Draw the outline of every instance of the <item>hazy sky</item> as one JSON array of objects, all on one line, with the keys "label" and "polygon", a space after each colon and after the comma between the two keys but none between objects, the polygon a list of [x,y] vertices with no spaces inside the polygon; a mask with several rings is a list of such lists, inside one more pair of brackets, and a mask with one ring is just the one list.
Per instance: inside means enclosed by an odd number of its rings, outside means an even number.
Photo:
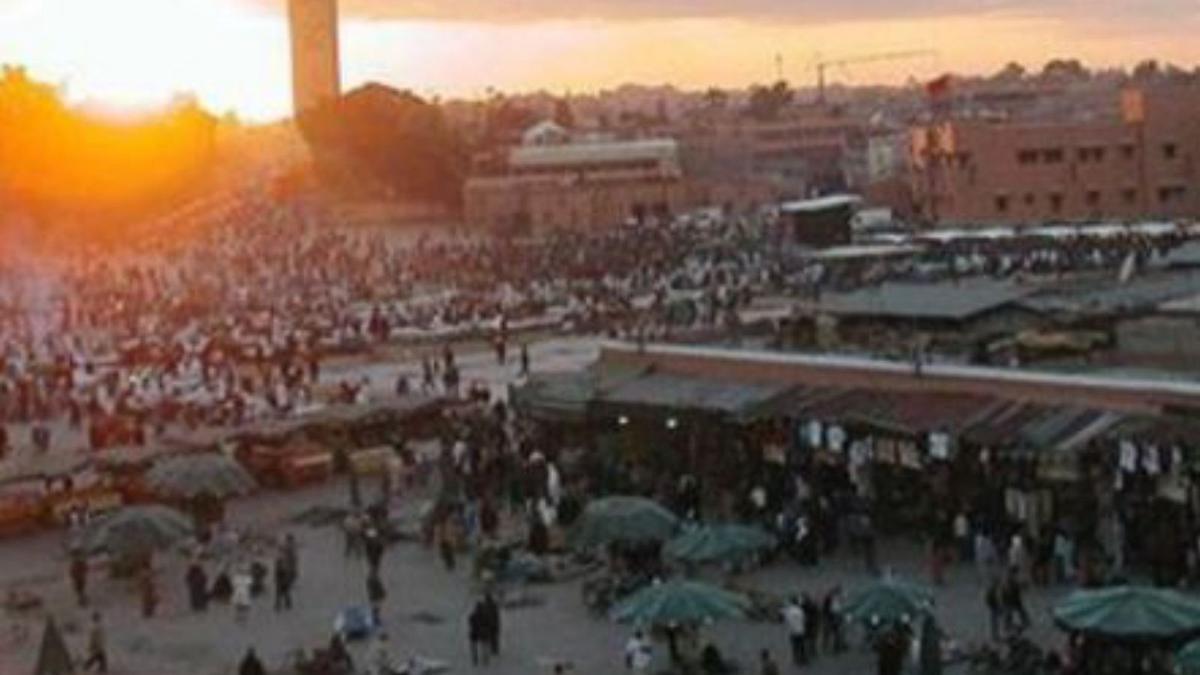
[{"label": "hazy sky", "polygon": [[[1011,59],[1037,65],[1055,56],[1078,56],[1094,66],[1123,65],[1149,56],[1191,65],[1200,60],[1194,35],[1200,24],[1200,2],[1189,0],[848,0],[833,3],[798,0],[343,0],[343,78],[349,87],[372,78],[427,94],[481,95],[486,88],[579,91],[629,82],[674,83],[687,87],[740,86],[773,78],[776,53],[782,56],[786,78],[798,84],[811,84],[815,59],[887,51],[935,48],[939,55],[833,72],[837,80],[856,84],[933,77],[943,71],[978,72],[994,70]],[[37,76],[66,84],[72,97],[126,105],[154,105],[181,91],[195,91],[207,105],[261,119],[286,115],[290,100],[287,37],[280,0],[0,0],[0,61],[26,64]]]}]

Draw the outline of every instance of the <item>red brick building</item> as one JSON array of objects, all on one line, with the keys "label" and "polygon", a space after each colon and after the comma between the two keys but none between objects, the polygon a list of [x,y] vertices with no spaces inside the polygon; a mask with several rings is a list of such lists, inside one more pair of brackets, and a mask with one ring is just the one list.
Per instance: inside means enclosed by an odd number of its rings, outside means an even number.
[{"label": "red brick building", "polygon": [[932,223],[981,224],[1195,217],[1200,215],[1200,86],[1175,86],[1148,90],[1131,89],[1123,92],[1113,114],[1082,122],[1013,123],[954,119],[912,130],[909,160],[914,201],[920,219]]}]

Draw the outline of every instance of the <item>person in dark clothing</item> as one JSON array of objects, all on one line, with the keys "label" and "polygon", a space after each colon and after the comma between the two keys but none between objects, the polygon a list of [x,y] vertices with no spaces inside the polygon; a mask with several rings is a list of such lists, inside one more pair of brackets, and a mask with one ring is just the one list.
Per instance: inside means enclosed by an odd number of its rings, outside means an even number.
[{"label": "person in dark clothing", "polygon": [[760,675],[780,675],[780,671],[779,667],[773,658],[769,650],[764,649],[761,653],[760,658]]},{"label": "person in dark clothing", "polygon": [[726,675],[734,671],[730,664],[726,662],[720,651],[713,642],[709,641],[705,645],[701,651],[700,658],[700,662],[701,670],[704,675]]},{"label": "person in dark clothing", "polygon": [[329,664],[336,669],[335,672],[350,673],[354,673],[354,664],[353,659],[346,646],[341,634],[335,632],[332,637],[326,654]]},{"label": "person in dark clothing", "polygon": [[492,656],[498,656],[500,651],[501,616],[499,606],[491,592],[486,592],[481,604],[484,612],[485,626],[487,631],[486,638],[487,644]]},{"label": "person in dark clothing", "polygon": [[1030,619],[1023,600],[1023,590],[1018,572],[1015,568],[1010,571],[1002,588],[1001,599],[1005,614],[1006,622],[1010,630],[1022,631],[1029,627]]},{"label": "person in dark clothing", "polygon": [[527,344],[522,343],[519,356],[520,362],[520,374],[523,378],[530,374],[530,357]]},{"label": "person in dark clothing", "polygon": [[266,670],[253,647],[250,647],[247,651],[239,665],[238,671],[238,675],[266,675]]},{"label": "person in dark clothing", "polygon": [[281,555],[276,558],[274,565],[274,581],[275,599],[274,606],[276,611],[289,610],[293,608],[292,591],[295,579],[289,563],[285,556]]},{"label": "person in dark clothing", "polygon": [[185,575],[185,583],[188,589],[189,603],[192,610],[196,612],[206,611],[208,599],[208,581],[207,576],[200,562],[191,562]]},{"label": "person in dark clothing", "polygon": [[805,593],[802,598],[802,609],[805,615],[806,633],[805,632],[806,653],[809,660],[815,659],[818,654],[821,632],[821,609],[809,594]]},{"label": "person in dark clothing", "polygon": [[482,602],[477,602],[468,617],[468,635],[472,665],[487,665],[489,652],[487,641],[488,637],[487,633],[486,614]]},{"label": "person in dark clothing", "polygon": [[985,595],[985,601],[988,609],[990,625],[991,636],[993,640],[1000,640],[1004,629],[1004,610],[1002,602],[1002,591],[1000,582],[994,579],[989,585]]},{"label": "person in dark clothing", "polygon": [[371,573],[377,574],[379,569],[384,550],[384,545],[382,539],[377,530],[370,528],[365,532],[364,545],[364,549]]},{"label": "person in dark clothing", "polygon": [[372,572],[367,575],[366,586],[367,594],[372,613],[372,616],[376,626],[382,625],[382,606],[386,596],[386,590],[378,574]]},{"label": "person in dark clothing", "polygon": [[80,607],[85,607],[88,603],[87,592],[87,583],[88,567],[86,557],[81,554],[76,554],[72,556],[69,569],[69,574],[74,592],[76,596],[77,602]]}]

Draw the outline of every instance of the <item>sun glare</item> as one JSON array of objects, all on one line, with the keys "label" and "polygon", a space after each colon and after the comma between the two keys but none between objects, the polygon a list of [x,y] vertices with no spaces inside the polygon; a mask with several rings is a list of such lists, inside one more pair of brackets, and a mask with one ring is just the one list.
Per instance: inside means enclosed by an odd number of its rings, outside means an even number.
[{"label": "sun glare", "polygon": [[243,114],[258,117],[286,114],[289,98],[286,30],[280,16],[258,11],[231,0],[15,0],[17,6],[8,13],[9,20],[0,26],[0,60],[27,65],[34,74],[60,79],[73,101],[99,101],[102,105],[139,108],[156,107],[183,92],[195,93],[213,110],[236,109]]}]

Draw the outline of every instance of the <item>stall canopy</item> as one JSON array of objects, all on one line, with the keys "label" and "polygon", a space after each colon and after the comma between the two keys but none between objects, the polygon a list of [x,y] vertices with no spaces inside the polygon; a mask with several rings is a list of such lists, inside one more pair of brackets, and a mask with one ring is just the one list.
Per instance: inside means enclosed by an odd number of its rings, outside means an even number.
[{"label": "stall canopy", "polygon": [[510,400],[515,408],[535,419],[550,422],[583,422],[586,418],[589,404],[602,391],[638,377],[646,371],[642,369],[594,365],[582,371],[534,374],[523,384],[510,389]]},{"label": "stall canopy", "polygon": [[648,411],[664,411],[702,413],[748,422],[770,400],[787,395],[791,387],[785,384],[732,382],[698,378],[675,374],[651,372],[599,391],[592,402],[599,414]]},{"label": "stall canopy", "polygon": [[819,420],[861,424],[884,431],[909,435],[916,435],[934,430],[956,433],[995,402],[991,397],[977,395],[937,392],[891,392],[854,388],[826,398],[814,398],[812,403],[800,409],[798,415]]},{"label": "stall canopy", "polygon": [[999,405],[964,431],[962,437],[964,441],[982,447],[988,447],[1005,454],[1050,457],[1068,455],[1084,447],[1093,440],[1101,437],[1124,418],[1121,413],[1074,406],[1049,406],[1019,402],[1006,402]]}]

